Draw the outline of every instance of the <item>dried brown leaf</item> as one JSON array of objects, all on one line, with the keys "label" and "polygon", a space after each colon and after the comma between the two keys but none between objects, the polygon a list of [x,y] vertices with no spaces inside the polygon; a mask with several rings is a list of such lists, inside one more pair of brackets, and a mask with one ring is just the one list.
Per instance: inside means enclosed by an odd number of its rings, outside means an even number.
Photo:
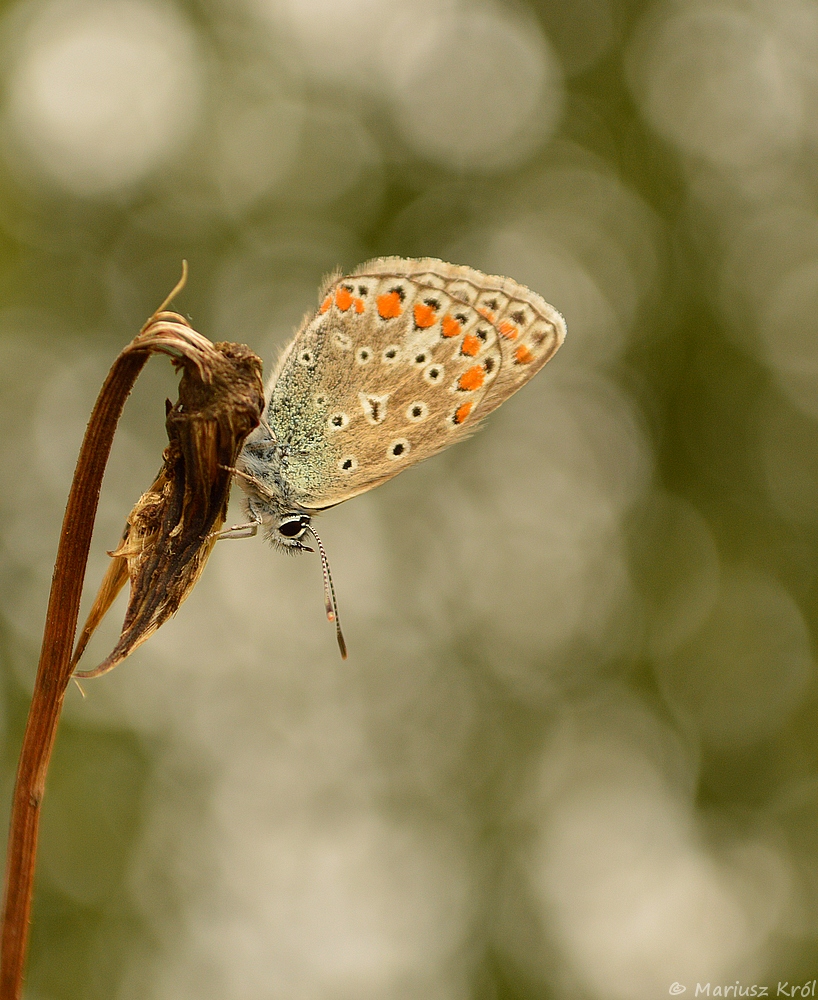
[{"label": "dried brown leaf", "polygon": [[263,406],[260,359],[243,344],[212,343],[191,329],[179,315],[165,312],[158,314],[128,349],[171,354],[182,373],[177,404],[168,408],[166,422],[169,444],[164,453],[164,464],[153,484],[134,506],[75,649],[71,668],[75,668],[90,638],[126,581],[130,580],[130,596],[120,638],[112,652],[95,669],[74,672],[77,677],[99,676],[120,663],[177,611],[200,577],[226,516],[233,468],[245,438],[258,423]]}]

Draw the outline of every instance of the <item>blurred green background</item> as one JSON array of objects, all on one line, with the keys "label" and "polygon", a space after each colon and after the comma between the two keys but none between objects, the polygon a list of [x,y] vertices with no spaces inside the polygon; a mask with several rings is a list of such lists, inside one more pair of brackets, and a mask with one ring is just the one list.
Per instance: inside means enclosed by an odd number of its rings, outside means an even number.
[{"label": "blurred green background", "polygon": [[[342,664],[323,613],[318,558],[283,559],[259,539],[219,544],[197,589],[176,617],[112,675],[69,692],[45,800],[27,998],[374,1000],[634,1000],[701,991],[811,983],[818,973],[818,782],[813,634],[818,621],[818,5],[808,0],[508,0],[35,0],[2,5],[0,80],[0,642],[3,810],[5,816],[37,657],[61,517],[84,425],[108,365],[191,263],[189,284],[175,304],[205,336],[249,343],[270,364],[330,272],[379,255],[435,256],[527,283],[566,315],[569,337],[552,364],[467,442],[321,518],[351,656]],[[165,397],[176,395],[171,365],[153,360],[128,404],[104,487],[88,582],[94,588],[132,504],[160,465]],[[117,634],[113,619],[87,659],[104,656]]]}]

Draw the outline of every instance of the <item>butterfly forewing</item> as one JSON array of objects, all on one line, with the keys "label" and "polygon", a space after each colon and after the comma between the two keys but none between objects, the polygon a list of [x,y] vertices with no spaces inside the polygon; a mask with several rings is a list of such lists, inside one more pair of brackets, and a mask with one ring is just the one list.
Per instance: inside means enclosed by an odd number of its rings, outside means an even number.
[{"label": "butterfly forewing", "polygon": [[468,435],[480,420],[526,382],[548,361],[564,339],[565,327],[561,315],[536,294],[511,280],[431,259],[382,258],[362,265],[351,275],[332,279],[323,291],[318,312],[305,322],[279,363],[270,385],[267,418],[286,454],[287,487],[293,500],[307,509],[322,509],[365,491]]}]

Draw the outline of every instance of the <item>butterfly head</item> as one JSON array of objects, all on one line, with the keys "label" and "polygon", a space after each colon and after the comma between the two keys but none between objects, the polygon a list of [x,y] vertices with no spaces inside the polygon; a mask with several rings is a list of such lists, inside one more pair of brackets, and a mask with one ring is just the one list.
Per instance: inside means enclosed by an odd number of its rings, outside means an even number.
[{"label": "butterfly head", "polygon": [[279,462],[276,453],[280,449],[271,441],[249,443],[240,456],[236,473],[241,486],[247,496],[246,507],[250,519],[262,527],[267,538],[275,547],[293,554],[302,551],[314,551],[304,543],[304,535],[311,530],[311,515],[286,500],[278,474]]},{"label": "butterfly head", "polygon": [[314,550],[305,541],[305,535],[311,531],[311,516],[305,512],[285,508],[277,497],[271,497],[261,482],[242,476],[240,480],[247,494],[247,510],[252,520],[256,521],[263,530],[265,535],[274,547],[290,554]]},{"label": "butterfly head", "polygon": [[328,620],[335,625],[337,639],[342,658],[347,659],[346,644],[342,633],[328,559],[322,542],[311,522],[311,515],[303,510],[295,510],[284,502],[283,495],[275,480],[265,481],[262,468],[260,475],[253,475],[254,461],[252,444],[245,449],[238,463],[245,467],[233,469],[247,495],[247,510],[254,524],[262,526],[267,537],[275,547],[292,554],[303,551],[314,552],[315,550],[304,543],[304,536],[309,533],[317,545],[321,561],[324,583],[325,608]]}]

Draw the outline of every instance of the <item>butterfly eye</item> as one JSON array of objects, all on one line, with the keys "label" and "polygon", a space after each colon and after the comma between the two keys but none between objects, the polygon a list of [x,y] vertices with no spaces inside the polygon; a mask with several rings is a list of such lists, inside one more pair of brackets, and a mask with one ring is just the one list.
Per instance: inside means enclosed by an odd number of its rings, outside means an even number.
[{"label": "butterfly eye", "polygon": [[300,538],[304,533],[309,525],[310,521],[309,517],[305,515],[301,515],[290,519],[282,521],[278,528],[279,533],[287,538]]}]

